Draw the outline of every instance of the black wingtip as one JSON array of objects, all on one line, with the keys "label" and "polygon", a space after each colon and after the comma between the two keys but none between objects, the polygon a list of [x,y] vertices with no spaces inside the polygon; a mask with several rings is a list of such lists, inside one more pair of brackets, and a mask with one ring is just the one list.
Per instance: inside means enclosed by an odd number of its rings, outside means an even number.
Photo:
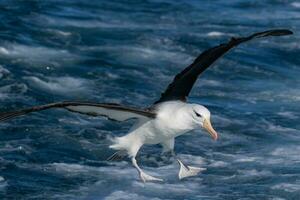
[{"label": "black wingtip", "polygon": [[18,111],[14,112],[8,112],[0,113],[0,122],[4,121],[17,117],[21,115],[22,115],[26,114],[22,111]]},{"label": "black wingtip", "polygon": [[275,36],[277,36],[290,35],[294,33],[290,30],[286,29],[278,29],[274,30],[270,30],[270,35]]},{"label": "black wingtip", "polygon": [[290,30],[286,29],[273,29],[275,30],[270,30],[262,32],[261,32],[254,34],[252,38],[254,37],[257,38],[265,37],[270,36],[281,36],[290,35],[294,33]]}]

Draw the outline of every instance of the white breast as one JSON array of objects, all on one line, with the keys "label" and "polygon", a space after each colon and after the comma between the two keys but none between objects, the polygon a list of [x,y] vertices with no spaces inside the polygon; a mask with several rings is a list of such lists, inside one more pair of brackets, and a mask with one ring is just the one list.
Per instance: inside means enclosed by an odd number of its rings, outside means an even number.
[{"label": "white breast", "polygon": [[163,103],[157,107],[157,117],[154,119],[142,125],[137,131],[143,137],[144,143],[149,144],[155,144],[160,143],[164,141],[178,136],[192,129],[192,126],[187,119],[188,112],[185,112],[187,104],[179,101],[169,102]]}]

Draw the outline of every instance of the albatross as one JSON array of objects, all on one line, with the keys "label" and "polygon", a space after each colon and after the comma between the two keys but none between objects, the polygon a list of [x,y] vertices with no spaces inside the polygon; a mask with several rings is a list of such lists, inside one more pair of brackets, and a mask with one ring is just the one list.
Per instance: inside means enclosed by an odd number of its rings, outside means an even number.
[{"label": "albatross", "polygon": [[119,121],[126,121],[132,119],[136,120],[133,126],[126,135],[119,137],[113,137],[112,144],[108,147],[117,151],[107,160],[115,160],[127,157],[131,159],[132,164],[137,170],[142,181],[162,181],[162,179],[149,175],[141,169],[136,160],[136,156],[140,148],[145,144],[152,145],[157,144],[161,144],[163,148],[163,152],[171,152],[174,157],[178,162],[180,167],[178,175],[179,179],[198,175],[204,168],[190,166],[183,163],[176,155],[174,151],[175,138],[181,135],[201,127],[206,130],[213,139],[217,141],[218,135],[211,123],[211,113],[205,106],[187,102],[187,98],[190,93],[192,88],[198,77],[202,73],[218,59],[231,49],[242,43],[259,38],[264,38],[270,36],[280,36],[293,34],[290,30],[284,29],[274,29],[256,33],[246,37],[231,38],[227,43],[224,43],[204,51],[188,66],[184,70],[177,74],[173,80],[157,101],[145,108],[136,108],[117,104],[105,103],[96,103],[76,101],[65,101],[36,106],[15,111],[0,113],[0,121],[3,121],[34,112],[41,111],[52,108],[62,108],[72,112],[94,116],[103,116],[109,119]]}]

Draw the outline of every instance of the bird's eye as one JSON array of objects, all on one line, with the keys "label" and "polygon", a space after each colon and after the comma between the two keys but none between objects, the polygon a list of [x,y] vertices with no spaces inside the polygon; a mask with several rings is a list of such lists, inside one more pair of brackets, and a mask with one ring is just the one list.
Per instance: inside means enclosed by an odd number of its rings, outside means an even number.
[{"label": "bird's eye", "polygon": [[197,117],[201,117],[201,114],[200,114],[195,111],[194,111]]}]

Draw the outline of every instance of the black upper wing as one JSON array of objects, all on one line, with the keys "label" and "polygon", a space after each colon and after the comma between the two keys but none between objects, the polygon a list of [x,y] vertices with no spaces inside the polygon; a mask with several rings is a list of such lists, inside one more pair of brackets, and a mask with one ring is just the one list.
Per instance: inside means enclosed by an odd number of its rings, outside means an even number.
[{"label": "black upper wing", "polygon": [[0,121],[4,121],[13,118],[30,113],[44,110],[52,108],[62,108],[66,109],[70,111],[93,116],[104,116],[110,119],[120,121],[124,121],[135,118],[135,119],[148,118],[148,119],[155,118],[156,114],[150,111],[146,110],[129,107],[116,104],[100,103],[78,102],[57,102],[59,103],[54,103],[38,106],[36,106],[29,108],[16,111],[0,113]]},{"label": "black upper wing", "polygon": [[270,30],[253,34],[247,37],[236,38],[232,38],[228,43],[225,43],[207,50],[202,53],[197,57],[193,63],[183,70],[183,71],[176,75],[172,83],[168,87],[165,92],[161,94],[161,98],[155,102],[155,104],[166,101],[175,100],[180,100],[185,101],[199,75],[219,58],[232,48],[242,43],[256,38],[260,38],[270,36],[276,36],[289,35],[294,33],[289,30],[283,29],[277,29],[273,30]]}]

